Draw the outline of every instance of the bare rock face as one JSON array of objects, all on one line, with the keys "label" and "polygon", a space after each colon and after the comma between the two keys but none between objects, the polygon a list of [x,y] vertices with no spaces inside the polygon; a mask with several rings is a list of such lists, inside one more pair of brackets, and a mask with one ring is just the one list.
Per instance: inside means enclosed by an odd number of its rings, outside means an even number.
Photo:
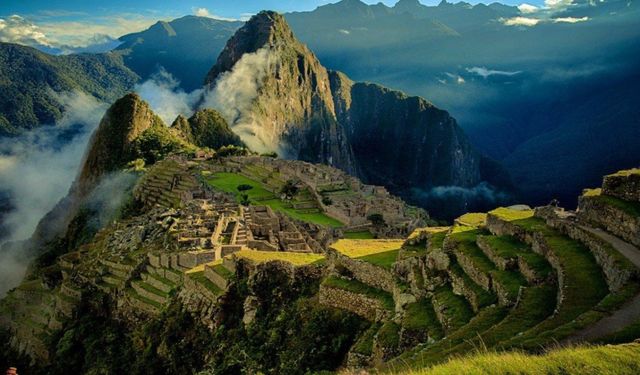
[{"label": "bare rock face", "polygon": [[473,186],[481,181],[480,164],[481,157],[473,148],[456,122],[447,112],[439,109],[422,98],[416,97],[409,97],[398,91],[391,90],[378,85],[366,83],[355,83],[343,74],[338,72],[330,72],[331,82],[338,120],[347,131],[352,148],[363,179],[374,184],[394,184],[401,188],[456,185],[461,186]]}]

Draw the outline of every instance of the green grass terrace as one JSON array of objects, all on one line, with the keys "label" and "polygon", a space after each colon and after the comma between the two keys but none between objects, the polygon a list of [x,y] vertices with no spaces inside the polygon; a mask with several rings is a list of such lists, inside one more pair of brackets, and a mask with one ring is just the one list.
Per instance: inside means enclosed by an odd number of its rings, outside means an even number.
[{"label": "green grass terrace", "polygon": [[376,239],[341,239],[331,246],[334,250],[344,255],[353,259],[358,259],[386,269],[390,269],[397,258],[399,252],[403,244],[404,240]]},{"label": "green grass terrace", "polygon": [[325,226],[334,227],[342,227],[344,224],[338,220],[331,217],[322,212],[312,212],[308,210],[300,209],[296,209],[288,202],[283,201],[272,192],[266,189],[263,183],[246,177],[236,173],[231,173],[221,172],[210,175],[203,175],[209,185],[218,190],[230,193],[235,194],[238,200],[241,201],[240,192],[236,189],[240,185],[250,185],[252,189],[242,192],[248,195],[249,202],[253,205],[263,205],[271,207],[275,211],[281,212],[294,219]]}]

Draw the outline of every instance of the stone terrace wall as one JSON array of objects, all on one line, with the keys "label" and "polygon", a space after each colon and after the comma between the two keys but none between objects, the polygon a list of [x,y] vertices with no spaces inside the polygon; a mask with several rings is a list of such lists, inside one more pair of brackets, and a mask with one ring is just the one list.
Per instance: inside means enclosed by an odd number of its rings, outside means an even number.
[{"label": "stone terrace wall", "polygon": [[559,218],[552,207],[536,208],[536,216],[545,219],[547,224],[573,239],[582,243],[591,251],[600,267],[602,268],[606,278],[608,286],[611,291],[617,291],[623,286],[628,283],[630,279],[638,277],[638,271],[629,261],[620,263],[614,255],[617,251],[609,243],[596,235],[582,228],[576,223]]},{"label": "stone terrace wall", "polygon": [[321,285],[319,293],[319,300],[321,304],[350,311],[370,321],[382,321],[391,317],[391,312],[385,309],[382,302],[378,299],[372,298],[341,289],[334,288]]},{"label": "stone terrace wall", "polygon": [[637,246],[640,246],[640,217],[633,216],[621,209],[613,206],[604,202],[598,197],[583,196],[579,198],[578,215],[580,219],[603,227],[610,232]]},{"label": "stone terrace wall", "polygon": [[486,228],[495,235],[510,235],[531,246],[533,251],[545,257],[556,273],[557,277],[558,285],[557,304],[560,305],[564,299],[564,293],[565,277],[562,265],[559,259],[547,241],[544,235],[539,232],[531,233],[525,229],[491,214],[487,214]]},{"label": "stone terrace wall", "polygon": [[390,293],[393,293],[395,282],[391,271],[387,270],[364,261],[350,258],[341,254],[335,250],[331,250],[330,256],[332,257],[335,264],[340,264],[349,270],[357,280],[376,288],[381,289]]},{"label": "stone terrace wall", "polygon": [[640,173],[630,173],[629,175],[619,174],[609,175],[604,177],[602,188],[603,194],[619,198],[624,200],[640,202]]}]

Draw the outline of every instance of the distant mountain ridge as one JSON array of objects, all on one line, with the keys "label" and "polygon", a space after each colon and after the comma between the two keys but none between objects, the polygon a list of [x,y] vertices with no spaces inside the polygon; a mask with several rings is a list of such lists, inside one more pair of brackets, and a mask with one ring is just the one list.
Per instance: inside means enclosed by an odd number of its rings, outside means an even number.
[{"label": "distant mountain ridge", "polygon": [[44,125],[54,125],[56,120],[60,119],[64,109],[54,93],[80,91],[107,102],[112,102],[132,88],[139,77],[124,65],[122,58],[116,53],[55,56],[49,55],[30,47],[0,42],[0,136],[16,135],[27,129],[35,128]]},{"label": "distant mountain ridge", "polygon": [[195,16],[185,16],[169,22],[159,21],[148,29],[140,32],[125,35],[119,38],[122,43],[115,51],[122,54],[125,64],[145,80],[161,68],[165,69],[181,82],[181,87],[188,91],[201,87],[205,75],[228,40],[244,22],[238,21],[227,21]]}]

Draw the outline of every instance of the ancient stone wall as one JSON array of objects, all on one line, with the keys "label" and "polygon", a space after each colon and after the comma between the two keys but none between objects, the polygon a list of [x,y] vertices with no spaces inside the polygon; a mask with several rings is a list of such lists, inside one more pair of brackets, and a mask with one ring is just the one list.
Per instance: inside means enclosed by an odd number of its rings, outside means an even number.
[{"label": "ancient stone wall", "polygon": [[622,173],[605,176],[603,181],[602,190],[603,194],[619,198],[624,200],[631,201],[640,202],[640,172],[636,173],[632,173],[626,174]]},{"label": "ancient stone wall", "polygon": [[370,321],[381,321],[391,318],[391,312],[385,309],[382,302],[380,300],[363,295],[344,290],[321,285],[319,295],[319,300],[321,304],[345,310],[350,311]]},{"label": "ancient stone wall", "polygon": [[596,197],[583,196],[579,198],[578,215],[580,219],[602,227],[611,233],[620,237],[636,246],[640,246],[640,217],[631,215],[624,210],[607,203]]},{"label": "ancient stone wall", "polygon": [[630,278],[638,278],[638,270],[631,263],[616,256],[619,254],[607,241],[588,231],[581,227],[579,223],[559,218],[554,210],[548,208],[536,209],[536,216],[545,219],[547,224],[571,238],[584,244],[592,253],[597,262],[603,270],[608,286],[611,291],[616,291],[629,282]]},{"label": "ancient stone wall", "polygon": [[395,283],[391,271],[357,259],[353,259],[343,255],[335,251],[332,250],[330,255],[333,259],[335,264],[339,264],[347,268],[353,275],[357,279],[363,283],[388,292],[393,293]]}]

